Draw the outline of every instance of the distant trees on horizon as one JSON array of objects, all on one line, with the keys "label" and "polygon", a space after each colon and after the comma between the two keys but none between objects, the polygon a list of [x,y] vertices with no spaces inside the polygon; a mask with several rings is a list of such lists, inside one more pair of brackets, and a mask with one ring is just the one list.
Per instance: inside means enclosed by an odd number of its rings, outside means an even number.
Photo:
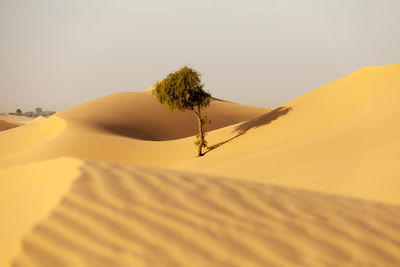
[{"label": "distant trees on horizon", "polygon": [[38,116],[48,117],[56,113],[55,111],[43,111],[43,109],[39,107],[38,106],[35,110],[35,111],[22,112],[22,110],[21,109],[17,109],[15,113],[8,113],[11,115],[23,116],[30,117],[40,117]]}]

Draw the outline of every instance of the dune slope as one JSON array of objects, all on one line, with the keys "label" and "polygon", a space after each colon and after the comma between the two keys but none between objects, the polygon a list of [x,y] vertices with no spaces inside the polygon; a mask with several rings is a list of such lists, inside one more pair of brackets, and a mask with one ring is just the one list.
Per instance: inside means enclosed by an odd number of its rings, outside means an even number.
[{"label": "dune slope", "polygon": [[10,129],[23,125],[32,121],[34,119],[27,117],[23,116],[19,116],[6,114],[0,114],[0,131],[2,131]]},{"label": "dune slope", "polygon": [[396,203],[400,204],[400,196],[397,191],[400,186],[400,168],[398,164],[400,160],[400,107],[397,102],[400,97],[400,64],[386,66],[366,67],[293,100],[263,116],[242,124],[215,131],[209,135],[209,145],[216,147],[203,158],[180,162],[176,166],[180,168],[237,177],[251,177],[257,180],[332,192]]},{"label": "dune slope", "polygon": [[[196,121],[191,113],[172,113],[157,102],[150,92],[116,94],[95,100],[57,114],[48,119],[38,119],[24,126],[0,132],[0,174],[0,249],[0,263],[9,262],[23,236],[22,248],[12,262],[13,266],[277,266],[344,266],[400,266],[400,196],[397,191],[400,186],[400,138],[400,105],[400,64],[387,66],[367,67],[306,94],[271,111],[216,100],[207,111],[213,123],[207,137],[210,148],[204,157],[196,158],[192,135],[197,131]],[[78,159],[56,159],[67,155]],[[181,171],[161,169],[155,167],[175,168]],[[154,166],[139,167],[130,164]]]},{"label": "dune slope", "polygon": [[[156,101],[150,92],[114,94],[59,113],[49,120],[64,122],[66,128],[32,145],[20,147],[15,138],[30,140],[32,131],[25,131],[25,126],[0,133],[0,142],[10,147],[0,160],[0,166],[64,156],[173,168],[299,187],[314,190],[400,204],[400,197],[396,189],[400,187],[400,169],[398,165],[400,152],[400,109],[396,100],[400,98],[400,64],[385,66],[367,67],[308,93],[266,114],[264,109],[248,107],[227,102],[215,101],[208,111],[212,121],[222,127],[213,116],[231,123],[247,118],[256,118],[241,124],[233,125],[211,131],[206,138],[211,148],[204,158],[196,158],[192,137],[170,140],[190,134],[197,125],[191,113],[171,113]],[[126,133],[112,132],[117,128]]]},{"label": "dune slope", "polygon": [[[43,160],[61,156],[66,156],[126,162],[149,165],[166,166],[181,160],[193,157],[194,140],[192,136],[197,133],[198,126],[196,118],[189,112],[170,112],[167,107],[159,104],[151,92],[139,92],[135,93],[120,93],[101,98],[58,113],[50,118],[42,120],[20,128],[8,133],[0,133],[0,143],[8,148],[0,152],[0,166],[6,166],[38,160]],[[248,120],[268,111],[270,109],[240,105],[226,101],[216,100],[204,111],[213,122],[207,126],[209,130],[218,128]],[[190,135],[189,139],[168,142],[169,139],[181,138]]]},{"label": "dune slope", "polygon": [[[150,91],[131,93],[130,92],[114,94],[88,102],[73,108],[58,113],[57,115],[69,122],[90,127],[103,132],[138,139],[156,141],[177,139],[190,136],[197,134],[198,129],[197,120],[193,113],[189,112],[169,111],[165,105],[160,105]],[[208,130],[212,130],[245,121],[251,119],[268,111],[268,109],[256,107],[240,105],[235,103],[218,100],[214,100],[204,112],[208,116],[212,123],[207,126]]]},{"label": "dune slope", "polygon": [[21,244],[20,242],[23,236],[29,232],[35,224],[45,219],[48,214],[57,204],[62,196],[67,193],[72,180],[78,177],[79,171],[80,161],[72,158],[61,158],[42,162],[38,162],[14,166],[8,168],[0,169],[0,266],[7,266],[10,262],[11,257],[15,256]]},{"label": "dune slope", "polygon": [[[50,139],[61,132],[62,132],[65,127],[65,121],[56,116],[52,116],[52,117],[48,119],[44,118],[38,118],[23,126],[16,128],[9,129],[6,131],[0,132],[0,159],[5,160],[9,158],[14,156],[20,152],[28,151],[38,145]],[[36,151],[36,156],[40,156],[41,151]],[[37,160],[34,156],[31,161]]]},{"label": "dune slope", "polygon": [[12,262],[12,266],[344,266],[388,266],[398,266],[400,262],[400,207],[288,188],[272,186],[260,183],[173,171],[102,162],[86,161],[81,168],[81,176],[73,182],[70,190],[53,210],[48,218],[37,225],[23,240],[23,248]]},{"label": "dune slope", "polygon": [[12,123],[4,120],[0,120],[0,131],[2,131],[6,130],[20,126],[20,125],[16,123]]},{"label": "dune slope", "polygon": [[0,120],[3,120],[12,123],[25,124],[30,122],[35,119],[31,117],[22,116],[7,114],[0,114]]}]

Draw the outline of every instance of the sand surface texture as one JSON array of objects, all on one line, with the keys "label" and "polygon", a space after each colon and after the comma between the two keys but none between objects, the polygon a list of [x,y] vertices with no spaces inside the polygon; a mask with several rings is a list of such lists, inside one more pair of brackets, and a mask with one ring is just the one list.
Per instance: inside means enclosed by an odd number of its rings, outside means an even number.
[{"label": "sand surface texture", "polygon": [[209,148],[204,157],[195,158],[194,136],[197,130],[197,123],[193,114],[172,112],[157,102],[150,90],[134,93],[120,93],[97,99],[58,113],[49,118],[38,118],[22,126],[0,131],[0,266],[387,266],[400,266],[400,138],[400,105],[400,64],[386,66],[366,67],[293,100],[273,110],[217,100],[206,111],[211,121],[207,137]]},{"label": "sand surface texture", "polygon": [[400,266],[400,207],[336,196],[233,179],[112,163],[88,161],[81,165],[79,178],[74,180],[68,193],[63,196],[61,202],[53,208],[49,217],[35,226],[33,230],[23,239],[21,250],[13,261],[13,266],[350,266]]}]

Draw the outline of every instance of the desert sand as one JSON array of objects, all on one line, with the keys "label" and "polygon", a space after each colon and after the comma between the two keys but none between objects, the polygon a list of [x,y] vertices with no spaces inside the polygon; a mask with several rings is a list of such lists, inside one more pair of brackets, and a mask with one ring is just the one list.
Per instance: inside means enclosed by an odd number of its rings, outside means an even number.
[{"label": "desert sand", "polygon": [[6,114],[0,114],[0,131],[8,130],[9,129],[24,125],[32,121],[32,118],[21,116],[12,115]]},{"label": "desert sand", "polygon": [[172,112],[158,103],[150,91],[113,94],[57,113],[48,119],[42,118],[21,126],[0,132],[0,251],[0,266],[11,266],[400,266],[400,179],[399,157],[400,109],[397,102],[400,96],[400,64],[384,66],[365,67],[351,74],[312,91],[273,110],[242,105],[222,100],[214,100],[206,112],[212,122],[208,127],[209,151],[202,158],[195,158],[194,137],[197,127],[193,114]]}]

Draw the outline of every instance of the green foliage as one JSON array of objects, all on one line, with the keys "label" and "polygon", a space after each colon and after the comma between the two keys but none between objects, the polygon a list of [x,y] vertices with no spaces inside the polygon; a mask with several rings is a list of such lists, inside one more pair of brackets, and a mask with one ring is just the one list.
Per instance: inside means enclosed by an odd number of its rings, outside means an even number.
[{"label": "green foliage", "polygon": [[211,120],[207,117],[209,116],[205,116],[201,118],[201,123],[204,125],[208,124],[206,123],[211,124]]},{"label": "green foliage", "polygon": [[57,112],[53,111],[43,111],[42,108],[36,108],[35,111],[22,112],[22,110],[21,109],[17,109],[15,113],[10,113],[8,114],[14,115],[30,117],[36,117],[40,116],[49,117]]},{"label": "green foliage", "polygon": [[[198,146],[201,144],[201,136],[199,132],[196,136],[196,139],[194,143],[197,147]],[[207,148],[208,146],[208,144],[206,140],[205,139],[203,141],[202,148]],[[203,138],[206,138],[205,137],[207,134],[208,133],[204,133],[203,136]]]},{"label": "green foliage", "polygon": [[211,94],[203,89],[204,85],[201,83],[200,74],[195,70],[186,66],[177,71],[169,74],[164,80],[156,83],[153,93],[157,98],[159,102],[168,106],[170,110],[178,110],[182,111],[189,110],[195,110],[195,108],[202,108],[206,107],[210,104],[211,98]]},{"label": "green foliage", "polygon": [[205,124],[210,122],[207,116],[202,116],[201,109],[208,106],[212,99],[210,93],[204,90],[204,86],[201,82],[201,75],[195,70],[186,66],[177,71],[169,74],[164,80],[156,83],[153,93],[161,104],[166,104],[171,111],[176,110],[182,111],[191,110],[197,116],[199,125],[199,131],[195,143],[198,147],[198,155],[203,156],[202,149],[207,147],[207,143],[205,139]]},{"label": "green foliage", "polygon": [[[208,134],[205,132],[206,128],[207,127],[205,127],[207,123],[210,124],[211,122],[211,120],[209,120],[208,116],[205,116],[200,119],[200,121],[201,125],[204,130],[203,137],[203,142],[202,146],[203,148],[207,148],[208,147],[207,144],[208,144],[206,140],[205,141],[205,136]],[[197,147],[198,146],[201,144],[201,135],[199,132],[196,136],[196,139],[194,143]]]}]

